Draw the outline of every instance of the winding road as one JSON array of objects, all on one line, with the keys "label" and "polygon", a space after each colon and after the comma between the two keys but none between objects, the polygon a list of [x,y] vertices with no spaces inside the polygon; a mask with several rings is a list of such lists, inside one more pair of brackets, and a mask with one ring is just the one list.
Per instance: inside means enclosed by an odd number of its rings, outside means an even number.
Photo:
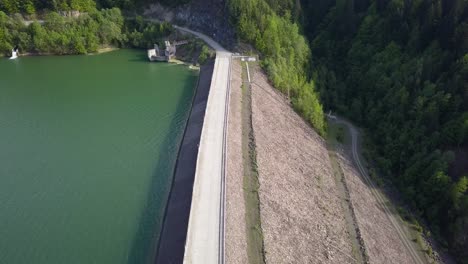
[{"label": "winding road", "polygon": [[383,209],[388,218],[398,235],[404,246],[408,251],[413,259],[414,263],[419,264],[424,264],[428,262],[418,254],[418,250],[413,244],[413,243],[405,231],[400,220],[393,214],[391,210],[387,204],[388,200],[378,189],[368,175],[362,164],[358,151],[359,144],[358,143],[359,133],[355,127],[349,122],[343,119],[334,116],[332,117],[328,116],[331,122],[345,125],[348,129],[350,133],[351,137],[352,151],[352,157],[362,177],[366,183],[370,186],[370,190]]}]

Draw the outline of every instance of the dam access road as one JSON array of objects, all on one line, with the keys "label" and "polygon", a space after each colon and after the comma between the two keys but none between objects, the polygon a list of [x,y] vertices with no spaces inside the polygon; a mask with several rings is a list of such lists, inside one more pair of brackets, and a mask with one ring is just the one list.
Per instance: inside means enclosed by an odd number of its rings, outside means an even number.
[{"label": "dam access road", "polygon": [[206,109],[200,142],[194,181],[192,199],[184,257],[184,263],[203,263],[207,264],[224,263],[224,218],[225,168],[226,138],[229,97],[231,62],[231,53],[227,51],[219,44],[207,36],[189,29],[175,26],[178,30],[195,35],[204,41],[216,51],[216,57]]}]

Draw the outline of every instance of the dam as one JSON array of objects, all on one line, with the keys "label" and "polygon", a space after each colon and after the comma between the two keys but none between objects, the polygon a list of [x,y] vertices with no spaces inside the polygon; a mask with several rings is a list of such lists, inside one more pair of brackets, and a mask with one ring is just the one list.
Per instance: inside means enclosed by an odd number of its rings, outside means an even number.
[{"label": "dam", "polygon": [[[191,160],[177,168],[168,203],[155,263],[204,263],[209,264],[224,263],[225,184],[226,162],[226,147],[228,119],[232,54],[226,50],[218,43],[206,35],[186,28],[174,26],[179,30],[185,33],[194,35],[204,41],[216,51],[216,59],[211,70],[212,74],[210,83],[198,87],[210,86],[207,92],[204,88],[199,103],[195,100],[195,126],[191,128],[192,116],[190,117],[188,131],[189,136],[183,138],[196,143],[196,147],[183,143],[181,153],[186,151],[190,152]],[[195,139],[191,133],[197,134]],[[187,166],[193,167],[188,171]],[[183,169],[183,173],[176,172]]]}]

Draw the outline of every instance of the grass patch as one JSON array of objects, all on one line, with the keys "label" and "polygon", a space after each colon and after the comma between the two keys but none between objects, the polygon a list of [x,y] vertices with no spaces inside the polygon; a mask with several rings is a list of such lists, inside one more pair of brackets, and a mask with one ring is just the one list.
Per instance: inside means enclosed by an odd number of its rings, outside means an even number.
[{"label": "grass patch", "polygon": [[333,122],[328,122],[328,126],[327,135],[328,142],[334,146],[337,144],[343,144],[347,143],[347,136],[345,127],[341,124],[337,124]]},{"label": "grass patch", "polygon": [[377,175],[375,169],[369,166],[368,167],[368,173],[371,179],[376,183],[378,187],[384,187],[385,184],[383,179]]},{"label": "grass patch", "polygon": [[[368,263],[369,257],[366,250],[357,221],[353,206],[352,205],[347,184],[344,173],[338,160],[337,153],[336,155],[337,148],[347,143],[349,144],[349,136],[344,125],[333,122],[328,122],[327,145],[330,160],[334,177],[335,185],[340,197],[344,197],[340,201],[346,222],[346,227],[348,235],[352,242],[351,244],[352,248],[352,257],[355,258],[355,263]],[[321,182],[321,177],[318,176],[319,189]],[[325,210],[327,208],[321,208]]]},{"label": "grass patch", "polygon": [[[244,172],[243,184],[246,213],[245,217],[246,221],[247,245],[247,251],[248,259],[250,264],[265,264],[265,256],[263,240],[263,234],[261,226],[260,205],[258,192],[260,185],[258,177],[259,177],[256,159],[257,153],[256,155],[255,138],[253,132],[252,119],[251,90],[248,84],[242,84],[242,145]],[[244,63],[242,63],[242,79],[245,80],[246,76]]]},{"label": "grass patch", "polygon": [[336,140],[340,143],[344,143],[344,136],[345,136],[344,132],[344,128],[341,126],[340,128],[339,126],[336,136]]}]

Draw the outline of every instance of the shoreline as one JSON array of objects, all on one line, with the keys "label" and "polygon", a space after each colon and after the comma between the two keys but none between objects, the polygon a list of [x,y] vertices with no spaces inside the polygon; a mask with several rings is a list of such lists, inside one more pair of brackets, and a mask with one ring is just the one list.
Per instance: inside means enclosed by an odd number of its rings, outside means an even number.
[{"label": "shoreline", "polygon": [[[30,52],[18,53],[18,58],[21,57],[25,57],[44,56],[74,56],[87,55],[91,55],[102,54],[118,50],[122,49],[118,47],[103,47],[98,49],[97,50],[97,51],[92,53],[80,54],[64,54],[50,53],[34,52]],[[2,56],[5,58],[9,58],[11,56]]]},{"label": "shoreline", "polygon": [[191,207],[193,186],[195,178],[196,163],[198,157],[199,145],[211,83],[214,66],[214,60],[201,67],[198,81],[189,116],[180,145],[176,163],[173,174],[172,182],[164,213],[162,226],[155,250],[156,251],[154,263],[182,263],[184,256],[185,248],[185,244],[187,236],[188,224]]},{"label": "shoreline", "polygon": [[[111,47],[102,47],[104,48],[99,48],[96,52],[92,53],[82,54],[68,54],[46,53],[37,53],[31,52],[19,53],[17,58],[14,59],[16,59],[22,57],[30,57],[53,56],[90,56],[103,54],[127,48]],[[191,70],[201,71],[202,66],[204,65],[194,65],[193,63],[179,59],[175,58],[165,63],[179,65],[185,65]],[[142,49],[132,48],[128,48],[128,49],[135,50],[144,50]],[[1,56],[4,58],[8,59],[11,57],[9,56]]]},{"label": "shoreline", "polygon": [[108,47],[103,47],[98,49],[95,53],[90,53],[85,55],[101,54],[110,52],[122,49],[118,47],[114,47],[110,46]]}]

